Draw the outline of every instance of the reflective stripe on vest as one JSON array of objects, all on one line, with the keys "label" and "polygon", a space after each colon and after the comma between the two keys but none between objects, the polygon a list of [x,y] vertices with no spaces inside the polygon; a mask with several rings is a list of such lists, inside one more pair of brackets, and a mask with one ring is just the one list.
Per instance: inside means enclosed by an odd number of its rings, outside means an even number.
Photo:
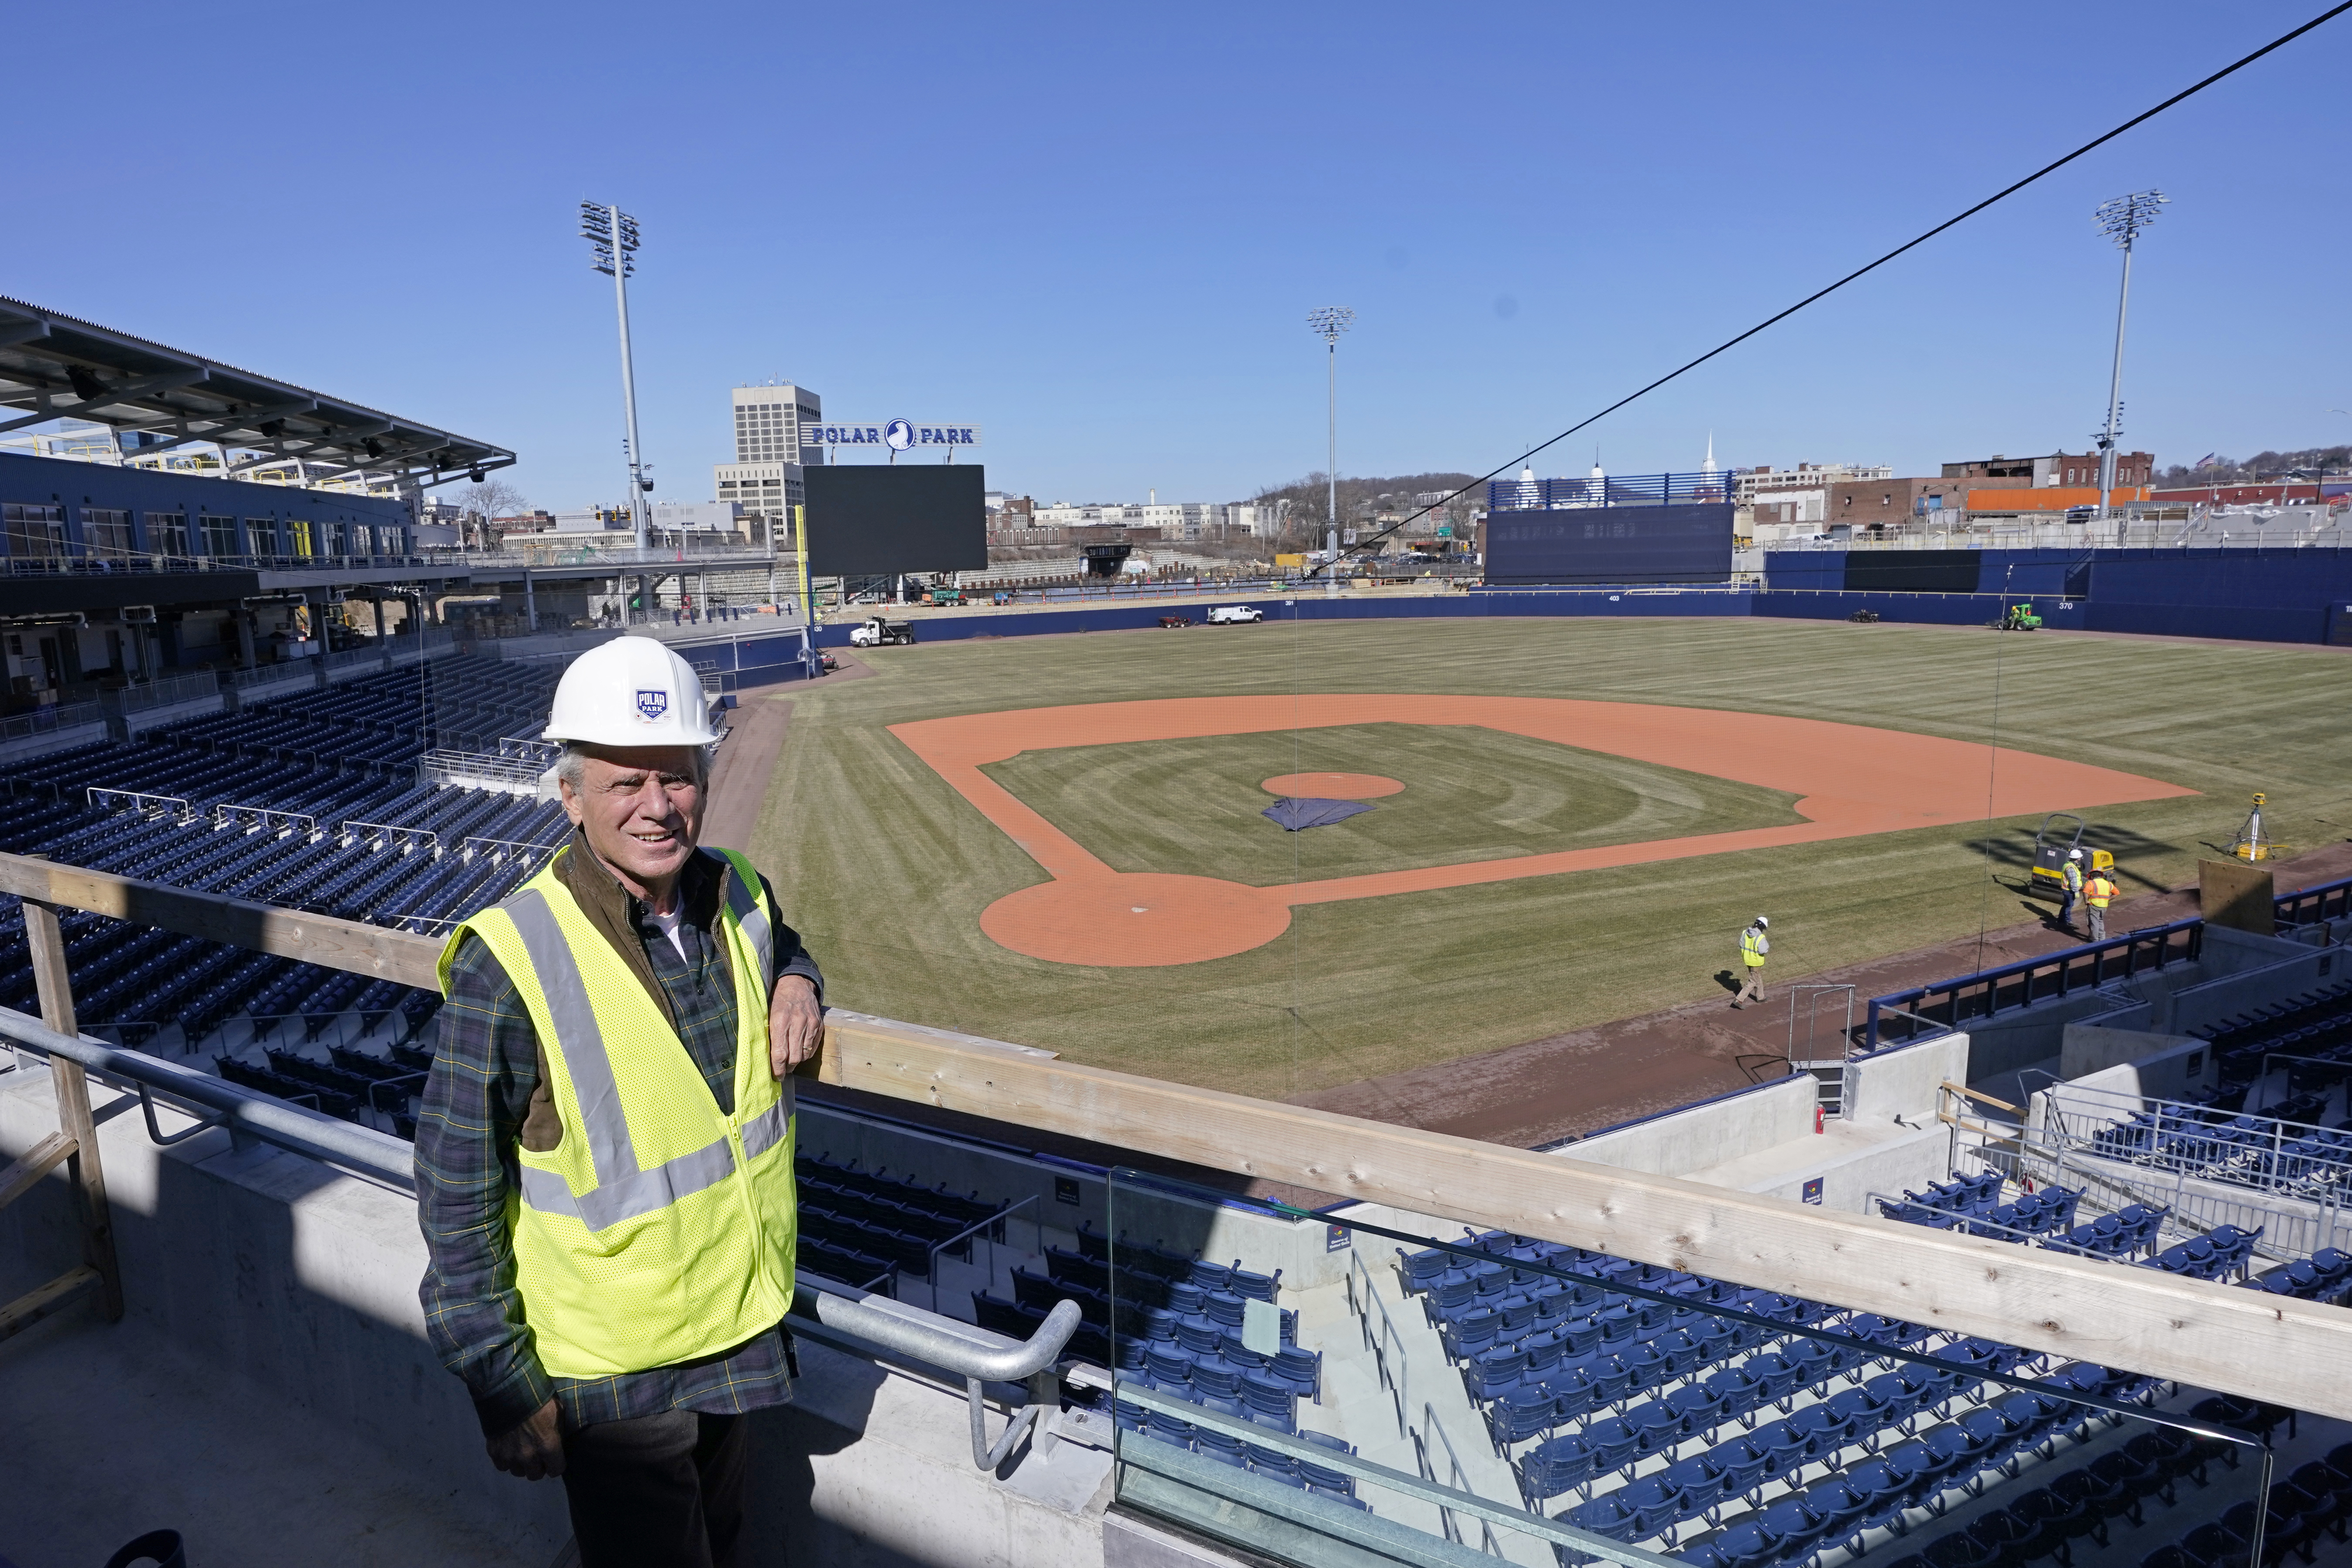
[{"label": "reflective stripe on vest", "polygon": [[2105,909],[2118,890],[2116,886],[2102,876],[2095,879],[2089,883],[2086,891],[2087,902],[2094,908]]},{"label": "reflective stripe on vest", "polygon": [[1740,945],[1743,958],[1748,966],[1754,967],[1762,966],[1766,958],[1759,947],[1760,933],[1752,928],[1741,931]]},{"label": "reflective stripe on vest", "polygon": [[[726,1179],[735,1170],[731,1147],[726,1137],[647,1171],[641,1168],[623,1110],[610,1058],[584,984],[544,893],[528,887],[505,906],[529,953],[571,1073],[597,1180],[595,1189],[575,1196],[556,1173],[523,1168],[523,1200],[541,1211],[575,1216],[596,1231],[659,1208]],[[782,1135],[779,1124],[761,1145],[768,1147]],[[781,1121],[782,1101],[767,1114]]]}]

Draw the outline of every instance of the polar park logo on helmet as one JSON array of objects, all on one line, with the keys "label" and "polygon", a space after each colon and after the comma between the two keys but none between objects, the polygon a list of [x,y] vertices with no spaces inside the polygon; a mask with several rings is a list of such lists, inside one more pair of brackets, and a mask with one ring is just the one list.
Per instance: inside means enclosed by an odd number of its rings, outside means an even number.
[{"label": "polar park logo on helmet", "polygon": [[635,692],[635,707],[642,720],[647,722],[658,721],[667,711],[670,699],[667,690],[656,689],[638,689]]}]

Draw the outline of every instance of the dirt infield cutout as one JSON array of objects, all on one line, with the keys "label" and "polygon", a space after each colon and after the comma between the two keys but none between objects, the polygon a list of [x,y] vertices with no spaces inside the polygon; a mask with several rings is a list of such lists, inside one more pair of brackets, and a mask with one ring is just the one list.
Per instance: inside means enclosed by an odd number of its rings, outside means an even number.
[{"label": "dirt infield cutout", "polygon": [[[1002,947],[1054,963],[1109,967],[1169,966],[1227,957],[1266,944],[1286,931],[1294,907],[2026,815],[2197,794],[2162,781],[2013,750],[1877,728],[1757,713],[1564,699],[1371,694],[1168,699],[1008,710],[898,723],[889,730],[1047,872],[1051,879],[997,899],[981,915],[982,931]],[[1795,794],[1801,823],[1259,887],[1211,877],[1114,870],[981,770],[1024,752],[1376,722],[1482,727]]]},{"label": "dirt infield cutout", "polygon": [[1350,773],[1301,773],[1264,779],[1260,787],[1270,794],[1288,798],[1314,798],[1356,800],[1369,800],[1401,794],[1406,786],[1401,781],[1379,775]]}]

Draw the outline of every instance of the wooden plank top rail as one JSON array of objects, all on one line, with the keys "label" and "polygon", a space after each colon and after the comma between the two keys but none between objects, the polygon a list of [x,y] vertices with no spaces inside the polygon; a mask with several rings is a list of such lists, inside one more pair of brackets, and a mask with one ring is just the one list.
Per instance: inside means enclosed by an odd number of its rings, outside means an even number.
[{"label": "wooden plank top rail", "polygon": [[[2047,1250],[1916,1226],[1099,1068],[862,1016],[831,1021],[818,1075],[825,1082],[1270,1180],[1283,1181],[1477,1227],[1496,1227],[2327,1415],[2352,1418],[2352,1311]],[[413,984],[432,986],[436,941],[0,854],[0,889]]]}]

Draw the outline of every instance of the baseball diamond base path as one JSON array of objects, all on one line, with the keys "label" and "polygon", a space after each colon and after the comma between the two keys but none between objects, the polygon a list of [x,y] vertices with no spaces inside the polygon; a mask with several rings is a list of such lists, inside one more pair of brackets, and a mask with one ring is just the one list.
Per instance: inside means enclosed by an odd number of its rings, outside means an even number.
[{"label": "baseball diamond base path", "polygon": [[[1810,974],[1767,973],[1765,1003],[1734,1010],[1726,995],[1297,1096],[1297,1103],[1349,1115],[1521,1147],[1535,1147],[1578,1136],[1782,1075],[1790,1032],[1790,984],[1854,984],[1856,1026],[1864,1020],[1867,998],[2055,952],[2085,939],[2052,923],[2055,904],[2003,883],[1993,891],[1993,916],[2004,921],[2031,909],[2038,918],[1970,937]],[[2110,911],[2110,934],[2120,935],[2198,915],[2200,902],[2194,884],[2119,900]],[[2336,843],[2272,864],[2275,889],[2284,894],[2352,875],[2352,843]],[[1843,1012],[1823,1013],[1824,1038],[1833,1037]]]},{"label": "baseball diamond base path", "polygon": [[[891,731],[1050,874],[1050,879],[1000,898],[982,913],[982,930],[1001,947],[1051,962],[1108,967],[1176,965],[1227,957],[1266,944],[1286,931],[1295,907],[2032,814],[2197,794],[2155,779],[2011,750],[1889,730],[1759,713],[1566,699],[1377,693],[1171,699],[998,711],[892,724]],[[1486,728],[1792,794],[1803,823],[1262,887],[1195,875],[1117,872],[981,770],[1024,752],[1382,722]]]}]

